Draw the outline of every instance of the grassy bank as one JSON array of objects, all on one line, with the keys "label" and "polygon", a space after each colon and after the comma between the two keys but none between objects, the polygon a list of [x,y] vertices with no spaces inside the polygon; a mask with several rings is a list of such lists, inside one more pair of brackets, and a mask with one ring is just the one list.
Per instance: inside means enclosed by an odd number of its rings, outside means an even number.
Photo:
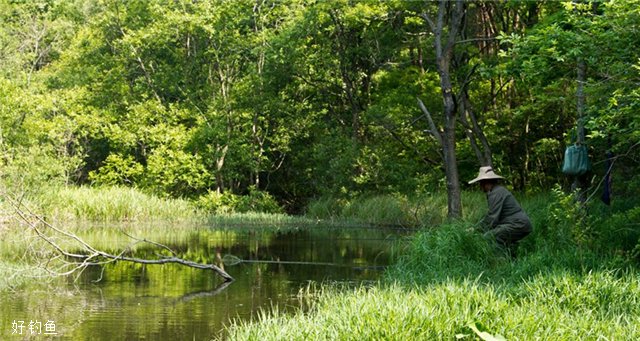
[{"label": "grassy bank", "polygon": [[56,187],[35,196],[31,199],[40,213],[52,220],[64,222],[75,221],[98,221],[102,222],[123,221],[166,221],[173,222],[198,219],[198,213],[194,206],[186,200],[180,199],[162,198],[144,193],[134,188],[118,187],[93,188],[87,187]]},{"label": "grassy bank", "polygon": [[[140,222],[146,224],[152,222],[162,222],[163,224],[204,225],[224,227],[229,226],[265,226],[269,227],[284,226],[313,226],[324,224],[344,225],[349,223],[347,216],[339,221],[335,219],[324,220],[314,216],[293,216],[282,213],[265,213],[258,211],[247,211],[251,206],[243,201],[242,196],[226,195],[224,205],[220,203],[213,204],[207,201],[216,196],[206,195],[195,200],[159,197],[134,188],[124,187],[78,187],[74,186],[64,187],[60,186],[41,189],[36,192],[20,196],[21,208],[30,210],[50,221],[65,224]],[[14,209],[6,202],[0,200],[1,218],[0,225],[11,223],[9,217],[14,215]],[[260,195],[252,193],[243,200],[258,206]],[[357,222],[351,224],[364,224],[368,221]]]},{"label": "grassy bank", "polygon": [[409,247],[379,284],[355,290],[326,285],[310,302],[312,308],[289,315],[276,310],[265,312],[252,322],[236,322],[229,327],[228,339],[247,340],[320,340],[333,339],[348,340],[479,339],[504,338],[512,340],[638,339],[640,335],[640,276],[638,272],[638,228],[629,223],[639,209],[604,208],[595,203],[589,207],[592,215],[585,218],[572,199],[557,192],[520,199],[534,223],[535,231],[521,245],[516,260],[511,259],[470,229],[477,215],[472,212],[461,221],[425,228],[414,236]]},{"label": "grassy bank", "polygon": [[[535,339],[554,340],[617,339],[637,339],[640,335],[640,285],[634,272],[622,277],[610,272],[594,272],[583,274],[559,272],[546,274],[515,284],[483,284],[471,279],[442,281],[425,286],[405,286],[397,284],[358,289],[347,293],[333,288],[324,289],[309,312],[302,312],[289,316],[276,311],[263,314],[253,323],[240,323],[231,328],[230,338],[241,340],[451,340],[456,339],[477,340],[479,335],[471,326],[494,337],[503,337],[509,340],[530,340]],[[493,340],[485,335],[484,340]]]},{"label": "grassy bank", "polygon": [[[132,245],[136,241],[128,236],[133,236],[169,245],[198,237],[208,236],[211,240],[219,240],[218,234],[232,235],[237,228],[290,229],[325,227],[362,227],[366,222],[350,222],[339,220],[324,220],[301,216],[292,216],[281,213],[233,212],[231,202],[225,202],[225,210],[213,211],[193,200],[162,198],[132,188],[116,187],[91,188],[69,186],[41,188],[37,191],[20,195],[20,210],[26,213],[33,212],[54,226],[75,234],[91,245],[102,250],[115,252],[127,248],[134,250],[149,244],[140,243]],[[55,255],[52,247],[36,236],[35,232],[21,219],[6,197],[1,197],[0,202],[0,290],[18,286],[42,275],[38,263]],[[43,229],[48,235],[55,236],[57,244],[70,250],[79,250],[83,247],[72,238],[62,236],[48,229]],[[243,201],[235,197],[229,197],[237,201]],[[254,199],[260,196],[254,193]]]}]

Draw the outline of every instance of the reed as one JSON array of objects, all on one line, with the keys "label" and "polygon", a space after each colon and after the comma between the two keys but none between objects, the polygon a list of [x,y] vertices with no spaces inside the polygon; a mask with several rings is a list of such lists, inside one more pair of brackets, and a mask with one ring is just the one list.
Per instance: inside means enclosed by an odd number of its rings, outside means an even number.
[{"label": "reed", "polygon": [[249,227],[272,228],[302,228],[321,225],[323,221],[299,216],[294,216],[278,213],[270,213],[248,212],[246,213],[237,213],[211,214],[207,216],[206,221],[208,225],[214,228],[220,227],[224,228],[231,227]]},{"label": "reed", "polygon": [[80,187],[53,187],[31,200],[37,203],[42,214],[52,220],[61,221],[74,221],[78,220],[91,221],[175,221],[194,219],[198,217],[197,212],[193,206],[186,200],[181,199],[163,198],[147,194],[134,188],[122,187],[106,187],[102,188]]}]

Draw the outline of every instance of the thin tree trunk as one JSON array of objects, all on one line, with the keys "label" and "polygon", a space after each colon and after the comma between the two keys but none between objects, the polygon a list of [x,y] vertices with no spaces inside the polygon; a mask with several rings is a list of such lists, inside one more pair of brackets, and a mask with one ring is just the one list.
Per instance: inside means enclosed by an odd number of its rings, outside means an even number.
[{"label": "thin tree trunk", "polygon": [[466,90],[463,90],[460,95],[460,101],[462,109],[462,113],[460,116],[460,120],[465,129],[465,132],[470,141],[472,147],[481,166],[492,166],[492,152],[487,139],[482,130],[474,113]]},{"label": "thin tree trunk", "polygon": [[441,139],[442,143],[448,199],[448,218],[460,218],[462,214],[461,193],[457,163],[456,152],[455,126],[456,122],[456,105],[451,80],[450,67],[453,56],[453,49],[462,23],[464,8],[464,1],[458,0],[452,5],[446,38],[444,42],[445,27],[445,14],[449,13],[447,9],[448,1],[442,0],[439,3],[437,18],[435,23],[427,13],[423,13],[422,17],[428,24],[434,35],[434,46],[436,57],[436,65],[439,76],[444,110],[444,132]]},{"label": "thin tree trunk", "polygon": [[446,180],[448,195],[448,216],[451,218],[459,218],[462,216],[461,193],[457,163],[456,150],[455,128],[456,118],[456,104],[454,99],[450,73],[450,66],[453,55],[453,49],[460,25],[462,19],[463,1],[459,0],[455,3],[449,28],[446,45],[442,47],[442,35],[444,32],[444,17],[446,10],[447,1],[441,0],[438,12],[438,16],[435,37],[437,68],[440,78],[440,84],[443,98],[445,122],[444,127],[443,150],[445,165]]},{"label": "thin tree trunk", "polygon": [[586,64],[583,58],[579,58],[577,66],[577,110],[578,122],[577,141],[580,145],[585,142],[584,122],[583,121],[585,110],[585,101],[584,84],[586,81]]}]

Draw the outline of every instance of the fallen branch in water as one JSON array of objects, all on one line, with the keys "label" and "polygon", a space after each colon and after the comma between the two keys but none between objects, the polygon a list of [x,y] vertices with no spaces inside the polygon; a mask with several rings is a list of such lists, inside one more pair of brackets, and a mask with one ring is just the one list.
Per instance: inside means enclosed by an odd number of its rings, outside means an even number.
[{"label": "fallen branch in water", "polygon": [[[48,244],[58,255],[45,260],[45,270],[51,274],[59,276],[70,275],[77,272],[81,272],[89,266],[96,265],[103,265],[119,261],[124,261],[142,264],[168,264],[172,263],[200,269],[208,269],[212,270],[222,277],[226,282],[234,281],[232,277],[221,268],[213,264],[202,264],[180,258],[168,247],[159,243],[134,237],[124,232],[123,233],[134,241],[118,254],[112,254],[95,248],[74,234],[54,226],[41,217],[35,214],[19,201],[5,194],[6,201],[12,205],[19,218],[27,224],[29,228],[35,232],[37,236]],[[147,243],[169,251],[174,256],[157,259],[147,259],[125,256],[126,252],[133,246],[140,243]],[[56,242],[56,235],[72,241],[81,248],[81,252],[71,252]],[[62,260],[62,265],[57,269],[53,270],[48,267],[57,260]],[[51,235],[44,232],[48,229],[53,232]],[[70,262],[66,260],[74,258],[75,262]]]}]

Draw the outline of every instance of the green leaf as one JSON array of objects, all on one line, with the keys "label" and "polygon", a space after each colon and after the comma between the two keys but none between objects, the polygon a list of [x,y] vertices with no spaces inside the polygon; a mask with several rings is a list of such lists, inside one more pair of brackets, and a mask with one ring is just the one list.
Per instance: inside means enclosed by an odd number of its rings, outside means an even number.
[{"label": "green leaf", "polygon": [[471,323],[467,326],[470,328],[483,340],[488,341],[506,341],[506,339],[502,336],[498,334],[496,335],[495,336],[487,332],[483,332],[478,329],[475,324],[476,323]]}]

